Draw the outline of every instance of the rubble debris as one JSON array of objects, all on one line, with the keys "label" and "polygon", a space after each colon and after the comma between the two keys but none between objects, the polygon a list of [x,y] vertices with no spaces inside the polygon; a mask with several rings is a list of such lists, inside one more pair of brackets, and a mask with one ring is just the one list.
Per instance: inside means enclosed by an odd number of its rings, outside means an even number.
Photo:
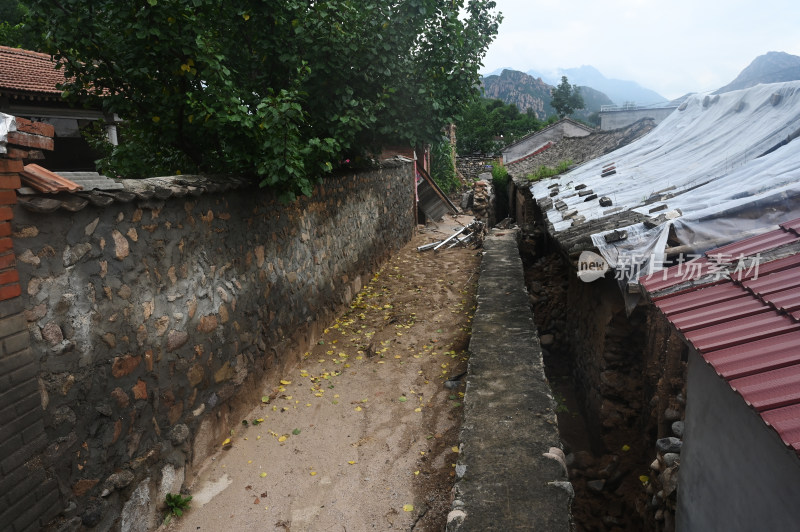
[{"label": "rubble debris", "polygon": [[475,244],[478,248],[482,243],[485,224],[477,219],[470,223],[470,224],[459,229],[446,239],[422,245],[417,247],[418,253],[432,249],[437,251],[444,247],[447,249],[460,245]]},{"label": "rubble debris", "polygon": [[473,204],[472,209],[475,219],[488,223],[492,214],[492,191],[488,181],[481,180],[474,183],[473,188]]}]

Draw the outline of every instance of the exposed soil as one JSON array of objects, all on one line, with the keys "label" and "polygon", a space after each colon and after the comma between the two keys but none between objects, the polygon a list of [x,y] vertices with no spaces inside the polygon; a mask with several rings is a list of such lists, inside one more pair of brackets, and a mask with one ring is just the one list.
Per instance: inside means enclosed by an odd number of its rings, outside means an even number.
[{"label": "exposed soil", "polygon": [[323,531],[407,530],[442,531],[450,508],[462,407],[463,387],[448,389],[443,382],[465,372],[480,260],[479,251],[463,248],[417,253],[416,246],[444,238],[472,219],[462,215],[421,229],[408,245],[384,266],[352,301],[351,308],[330,325],[314,349],[304,355],[299,366],[265,389],[263,400],[232,433],[229,442],[220,442],[220,451],[200,469],[190,488],[194,499],[188,513],[168,525],[167,530],[181,532],[232,530]]},{"label": "exposed soil", "polygon": [[[646,497],[639,475],[647,473],[648,453],[653,444],[644,435],[641,426],[624,427],[602,436],[588,426],[585,403],[575,379],[574,356],[567,345],[557,342],[542,349],[546,373],[558,405],[557,410],[559,433],[568,457],[569,477],[575,491],[572,512],[576,532],[648,530],[642,518],[645,510]],[[566,327],[578,326],[569,321],[567,305],[567,281],[565,276],[573,272],[558,254],[545,249],[541,240],[528,239],[523,245],[526,283],[530,293],[535,322],[540,335],[554,334],[556,338],[567,338]],[[630,350],[637,351],[636,342],[628,340]],[[604,482],[598,490],[596,481]]]}]

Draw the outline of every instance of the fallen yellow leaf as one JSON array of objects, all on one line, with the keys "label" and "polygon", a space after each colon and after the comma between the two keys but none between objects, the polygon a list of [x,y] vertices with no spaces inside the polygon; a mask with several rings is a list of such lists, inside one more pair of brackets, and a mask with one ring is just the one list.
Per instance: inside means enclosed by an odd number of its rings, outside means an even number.
[{"label": "fallen yellow leaf", "polygon": [[281,379],[283,380],[280,380],[280,384],[284,385],[288,385],[291,384],[291,381],[285,380]]},{"label": "fallen yellow leaf", "polygon": [[310,474],[312,476],[316,476],[317,473],[315,471],[311,471]]},{"label": "fallen yellow leaf", "polygon": [[267,476],[267,473],[266,472],[262,472],[260,475],[261,478],[263,478]]},{"label": "fallen yellow leaf", "polygon": [[231,443],[231,439],[229,438],[227,438],[222,442],[222,446],[225,446],[230,444]]},{"label": "fallen yellow leaf", "polygon": [[458,446],[454,446],[450,449],[455,453],[459,453],[459,448]]},{"label": "fallen yellow leaf", "polygon": [[286,441],[288,437],[285,435],[283,435],[278,438],[278,442],[282,442]]},{"label": "fallen yellow leaf", "polygon": [[417,409],[416,407],[414,411],[417,412],[421,412],[421,408],[419,406]]},{"label": "fallen yellow leaf", "polygon": [[414,506],[411,504],[405,504],[403,507],[403,511],[407,512],[411,512],[414,510]]},{"label": "fallen yellow leaf", "polygon": [[358,405],[355,409],[355,411],[360,411],[363,409],[359,406]]},{"label": "fallen yellow leaf", "polygon": [[353,465],[357,462],[355,461],[348,461],[348,464]]}]

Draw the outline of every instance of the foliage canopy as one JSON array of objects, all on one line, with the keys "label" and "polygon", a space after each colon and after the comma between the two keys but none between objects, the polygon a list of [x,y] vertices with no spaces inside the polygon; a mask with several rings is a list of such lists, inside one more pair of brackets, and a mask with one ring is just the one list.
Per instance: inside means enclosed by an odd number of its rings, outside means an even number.
[{"label": "foliage canopy", "polygon": [[576,110],[584,109],[584,102],[578,85],[570,85],[567,76],[562,76],[561,83],[555,88],[551,92],[552,97],[551,104],[558,114],[559,118],[563,118],[571,114]]},{"label": "foliage canopy", "polygon": [[309,193],[320,175],[385,143],[415,143],[435,140],[446,123],[456,118],[464,104],[477,96],[480,61],[497,32],[501,16],[494,13],[494,0],[227,0],[28,0],[34,28],[44,35],[45,49],[63,64],[70,81],[64,88],[67,95],[94,103],[126,120],[127,141],[113,151],[112,162],[123,163],[138,159],[151,169],[254,174],[262,185],[280,189],[285,199]]},{"label": "foliage canopy", "polygon": [[547,123],[537,119],[531,108],[525,113],[520,113],[516,105],[512,104],[505,104],[502,100],[494,99],[480,99],[469,104],[465,110],[461,119],[457,124],[457,154],[464,156],[476,153],[487,154],[495,154],[504,146],[512,143],[524,135],[542,128]]}]

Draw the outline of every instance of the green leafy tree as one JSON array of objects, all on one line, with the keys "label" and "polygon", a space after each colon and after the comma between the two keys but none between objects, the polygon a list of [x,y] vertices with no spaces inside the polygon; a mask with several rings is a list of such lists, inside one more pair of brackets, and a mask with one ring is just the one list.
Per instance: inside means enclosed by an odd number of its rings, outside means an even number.
[{"label": "green leafy tree", "polygon": [[124,163],[138,157],[142,167],[156,168],[170,160],[171,171],[252,174],[261,185],[279,189],[287,201],[299,194],[310,194],[314,183],[345,160],[355,161],[386,143],[416,144],[437,139],[443,126],[454,119],[468,101],[477,97],[480,61],[497,32],[501,16],[493,12],[495,2],[487,0],[407,0],[399,3],[376,0],[130,0],[28,0],[36,29],[46,37],[47,51],[62,63],[70,82],[64,87],[66,94],[124,118],[127,140],[111,153],[111,163],[132,178]]},{"label": "green leafy tree", "polygon": [[567,77],[562,75],[561,83],[555,88],[551,92],[552,99],[551,104],[558,114],[559,118],[563,118],[571,114],[575,111],[584,107],[584,102],[577,85],[570,85]]},{"label": "green leafy tree", "polygon": [[469,104],[466,108],[461,119],[458,123],[457,146],[457,151],[461,156],[477,153],[494,155],[504,146],[512,143],[527,134],[543,127],[543,122],[537,119],[532,108],[521,114],[515,104],[505,104],[502,100],[490,99],[482,99]]},{"label": "green leafy tree", "polygon": [[11,0],[5,0],[0,3],[0,45],[31,50],[39,50],[42,46],[42,35],[34,31],[28,23],[30,16],[30,12],[25,3]]},{"label": "green leafy tree", "polygon": [[444,192],[448,194],[458,189],[461,184],[457,176],[454,164],[451,144],[449,138],[445,137],[440,137],[440,139],[431,145],[431,176],[437,184]]}]

